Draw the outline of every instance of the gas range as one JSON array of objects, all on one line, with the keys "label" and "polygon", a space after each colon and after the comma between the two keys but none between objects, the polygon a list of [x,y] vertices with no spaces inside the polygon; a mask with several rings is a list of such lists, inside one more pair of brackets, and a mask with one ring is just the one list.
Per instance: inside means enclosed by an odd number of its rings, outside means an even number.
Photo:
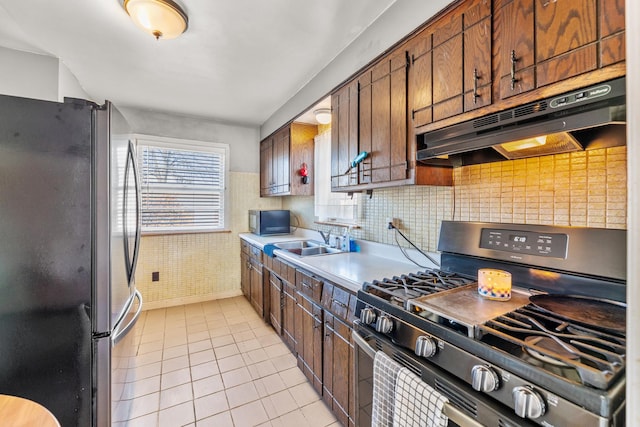
[{"label": "gas range", "polygon": [[[505,224],[443,222],[439,247],[442,252],[441,270],[430,270],[366,283],[358,293],[356,330],[362,335],[374,335],[416,355],[421,362],[445,371],[456,380],[464,382],[471,391],[463,399],[450,392],[448,398],[461,409],[477,406],[472,395],[495,399],[500,415],[482,419],[475,410],[466,411],[483,425],[607,426],[624,424],[626,331],[624,315],[626,236],[624,230],[611,230]],[[509,271],[513,278],[512,294],[508,301],[487,300],[478,294],[477,269],[487,267]],[[594,268],[594,257],[602,251],[608,251],[605,257],[618,256],[616,263]],[[561,308],[581,304],[594,315],[576,318]],[[609,318],[591,321],[603,306]],[[513,414],[522,422],[513,423]]]}]

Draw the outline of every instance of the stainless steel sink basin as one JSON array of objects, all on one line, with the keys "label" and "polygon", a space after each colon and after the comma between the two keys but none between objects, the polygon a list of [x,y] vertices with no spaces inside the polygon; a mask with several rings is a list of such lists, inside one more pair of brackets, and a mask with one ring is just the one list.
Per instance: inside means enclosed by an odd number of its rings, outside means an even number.
[{"label": "stainless steel sink basin", "polygon": [[279,249],[285,250],[293,254],[301,256],[308,256],[325,255],[338,253],[342,252],[338,249],[330,247],[320,242],[312,240],[303,240],[297,241],[276,243],[274,246]]},{"label": "stainless steel sink basin", "polygon": [[323,244],[317,241],[311,240],[302,240],[298,241],[294,241],[277,243],[275,245],[277,248],[286,250],[297,249],[309,248],[322,246]]}]

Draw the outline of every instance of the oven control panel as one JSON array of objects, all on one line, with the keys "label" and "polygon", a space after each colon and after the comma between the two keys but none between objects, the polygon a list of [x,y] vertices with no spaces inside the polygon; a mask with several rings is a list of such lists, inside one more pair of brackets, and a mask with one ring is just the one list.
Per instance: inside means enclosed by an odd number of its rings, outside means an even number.
[{"label": "oven control panel", "polygon": [[567,255],[568,241],[568,235],[559,233],[543,233],[518,230],[519,231],[510,230],[483,228],[481,233],[480,248],[489,249],[506,252],[564,259]]}]

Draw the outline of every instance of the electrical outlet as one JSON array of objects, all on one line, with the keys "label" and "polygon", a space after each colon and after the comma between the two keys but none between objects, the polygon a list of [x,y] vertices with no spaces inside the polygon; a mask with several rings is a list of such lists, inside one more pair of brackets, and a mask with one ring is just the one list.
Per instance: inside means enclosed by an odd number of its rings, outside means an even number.
[{"label": "electrical outlet", "polygon": [[396,227],[396,219],[392,217],[387,217],[385,221],[385,225],[386,225],[388,229],[392,229]]},{"label": "electrical outlet", "polygon": [[158,282],[159,280],[159,272],[152,272],[152,282]]}]

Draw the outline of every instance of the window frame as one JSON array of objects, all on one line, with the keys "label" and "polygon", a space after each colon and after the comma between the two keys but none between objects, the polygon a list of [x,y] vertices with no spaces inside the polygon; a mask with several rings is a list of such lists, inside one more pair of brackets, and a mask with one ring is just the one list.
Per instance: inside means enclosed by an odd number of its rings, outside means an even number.
[{"label": "window frame", "polygon": [[[223,157],[224,168],[222,177],[224,182],[222,193],[222,201],[223,205],[222,214],[222,227],[213,229],[209,227],[181,229],[175,226],[170,229],[160,229],[156,230],[145,228],[141,223],[141,235],[148,235],[194,234],[199,233],[214,233],[229,232],[231,220],[230,215],[229,177],[230,154],[230,149],[229,144],[177,138],[165,137],[141,134],[134,134],[136,153],[136,160],[139,161],[141,153],[141,147],[145,146],[164,149],[170,149],[199,152],[204,152],[221,153]],[[142,182],[143,170],[143,164],[138,164],[140,179],[140,196],[142,201],[142,195],[145,190]],[[140,208],[141,210],[141,216],[144,215],[141,202]]]}]

